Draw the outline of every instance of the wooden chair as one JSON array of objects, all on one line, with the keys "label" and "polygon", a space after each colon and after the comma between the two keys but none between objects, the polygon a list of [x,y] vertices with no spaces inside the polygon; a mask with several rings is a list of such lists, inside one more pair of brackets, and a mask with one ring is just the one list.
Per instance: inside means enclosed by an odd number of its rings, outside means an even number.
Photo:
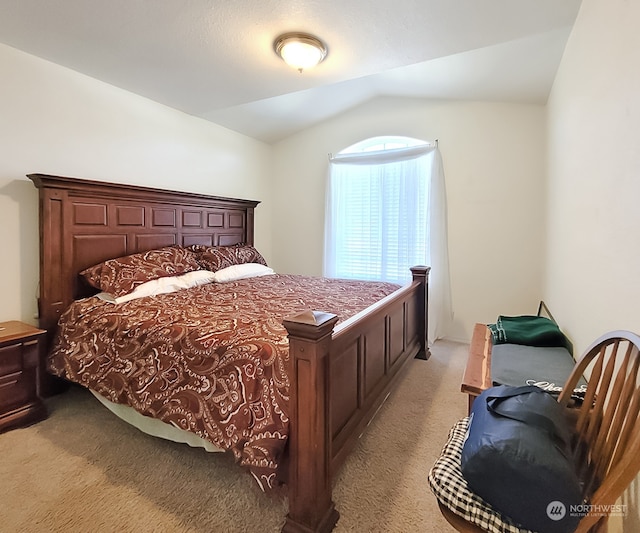
[{"label": "wooden chair", "polygon": [[[583,497],[586,504],[601,506],[613,505],[637,475],[640,470],[640,336],[624,331],[614,331],[599,338],[588,348],[582,358],[577,362],[558,399],[559,403],[567,408],[568,421],[572,429],[572,449],[580,478],[584,483]],[[584,506],[584,512],[576,531],[581,533],[591,531],[606,531],[608,516],[604,513],[589,512],[593,507]],[[467,520],[447,507],[436,493],[442,514],[456,530],[463,532],[480,532],[489,530]],[[573,390],[582,375],[589,381],[583,402],[577,403],[572,397]],[[431,472],[429,482],[434,486]]]}]

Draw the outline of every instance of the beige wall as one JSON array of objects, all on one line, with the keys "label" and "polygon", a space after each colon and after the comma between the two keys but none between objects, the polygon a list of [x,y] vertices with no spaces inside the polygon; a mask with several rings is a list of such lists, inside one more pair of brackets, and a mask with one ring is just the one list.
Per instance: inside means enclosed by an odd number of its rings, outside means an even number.
[{"label": "beige wall", "polygon": [[640,106],[640,2],[585,0],[565,52],[548,104],[549,142],[548,246],[545,293],[580,352],[597,336],[612,329],[627,329],[640,332],[640,273]]},{"label": "beige wall", "polygon": [[32,56],[0,45],[0,181],[0,240],[4,249],[0,266],[0,321],[17,319],[35,323],[38,270],[38,230],[37,191],[25,175],[36,172],[262,200],[256,211],[256,243],[268,259],[271,255],[270,204],[271,148],[267,145]]},{"label": "beige wall", "polygon": [[[580,354],[598,336],[610,330],[628,329],[640,334],[640,207],[640,77],[640,2],[620,0],[584,0],[560,67],[548,105],[549,145],[548,230],[545,294]],[[639,504],[640,484],[637,480],[621,502],[630,505],[624,521],[614,521],[613,531],[640,531]]]},{"label": "beige wall", "polygon": [[322,271],[324,200],[328,153],[335,153],[360,140],[379,135],[401,135],[428,140],[438,139],[444,163],[448,201],[449,239],[454,322],[448,330],[448,337],[469,341],[474,322],[493,322],[498,315],[535,312],[541,293],[543,259],[545,158],[545,110],[544,106],[442,101],[400,98],[378,98],[274,145],[273,223],[276,230],[273,235],[274,267],[280,271],[320,275]]}]

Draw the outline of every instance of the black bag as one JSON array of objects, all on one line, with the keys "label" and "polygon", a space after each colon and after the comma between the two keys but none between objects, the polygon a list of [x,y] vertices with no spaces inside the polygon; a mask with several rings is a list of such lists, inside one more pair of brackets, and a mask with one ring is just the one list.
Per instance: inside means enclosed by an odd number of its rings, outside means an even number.
[{"label": "black bag", "polygon": [[462,472],[470,488],[498,511],[525,528],[547,533],[564,533],[574,531],[580,519],[577,512],[571,513],[571,507],[582,504],[581,489],[569,450],[569,436],[563,409],[551,395],[536,386],[511,387],[502,385],[485,390],[474,402],[468,431],[462,452],[461,462]]}]

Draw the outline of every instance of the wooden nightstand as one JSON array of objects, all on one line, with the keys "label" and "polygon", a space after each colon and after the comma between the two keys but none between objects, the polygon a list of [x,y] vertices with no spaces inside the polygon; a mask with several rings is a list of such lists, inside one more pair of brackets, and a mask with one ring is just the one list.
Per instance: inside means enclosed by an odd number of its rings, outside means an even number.
[{"label": "wooden nightstand", "polygon": [[39,377],[42,361],[41,353],[43,346],[45,331],[18,321],[0,322],[0,432],[10,429],[31,424],[47,417],[46,409],[39,395]]}]

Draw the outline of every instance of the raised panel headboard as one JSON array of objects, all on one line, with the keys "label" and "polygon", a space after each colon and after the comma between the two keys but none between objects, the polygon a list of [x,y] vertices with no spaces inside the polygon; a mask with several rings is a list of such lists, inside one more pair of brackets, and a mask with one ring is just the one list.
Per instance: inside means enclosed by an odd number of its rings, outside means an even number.
[{"label": "raised panel headboard", "polygon": [[90,294],[89,289],[77,275],[83,269],[108,259],[174,244],[186,246],[193,244],[217,245],[254,244],[254,209],[260,202],[221,197],[41,174],[27,175],[39,190],[40,232],[40,271],[39,322],[41,328],[53,331],[62,312],[75,299]]}]

